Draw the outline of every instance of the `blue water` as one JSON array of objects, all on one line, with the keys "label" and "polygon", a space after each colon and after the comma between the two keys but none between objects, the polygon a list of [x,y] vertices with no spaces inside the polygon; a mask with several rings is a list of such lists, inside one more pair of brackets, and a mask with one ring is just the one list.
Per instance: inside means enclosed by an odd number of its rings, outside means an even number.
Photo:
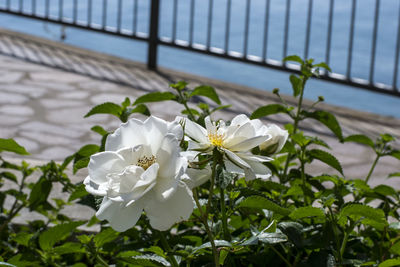
[{"label": "blue water", "polygon": [[[286,95],[291,93],[287,73],[184,51],[162,46],[159,51],[159,65],[173,69],[271,91],[274,88],[280,88]],[[400,118],[400,98],[370,92],[355,88],[317,80],[311,80],[306,90],[306,97],[312,100],[323,94],[328,103]],[[381,0],[374,81],[392,85],[399,4],[399,0]],[[147,59],[147,46],[144,42],[129,40],[71,28],[67,28],[64,42],[70,44],[142,62]],[[372,32],[375,0],[357,1],[352,70],[352,76],[365,79],[369,77]],[[330,65],[334,72],[344,74],[347,70],[347,53],[349,38],[351,0],[336,0],[335,3]],[[328,17],[328,1],[314,1],[311,29],[309,56],[324,62],[326,44]],[[285,1],[279,0],[271,0],[267,56],[272,59],[281,60],[283,52]],[[307,0],[292,0],[288,49],[288,54],[304,54],[305,35],[307,18]],[[60,26],[8,15],[0,14],[0,27],[28,33],[55,40],[60,40]],[[251,0],[248,54],[262,56],[265,6],[265,0]],[[245,0],[232,0],[231,23],[229,35],[229,50],[243,52],[244,42]],[[225,48],[226,0],[214,0],[211,41],[213,47]],[[208,1],[195,0],[194,31],[193,42],[203,44],[207,43],[207,27]],[[182,40],[189,40],[190,10],[189,0],[179,1],[178,9],[176,38]],[[173,13],[173,0],[161,0],[160,35],[164,37],[172,37]],[[139,0],[136,31],[148,33],[149,0]],[[132,32],[133,26],[133,0],[124,0],[122,12],[122,28]],[[108,1],[107,26],[116,27],[117,1]],[[92,23],[101,24],[102,1],[93,0]],[[78,1],[78,20],[87,21],[87,1]],[[64,0],[64,17],[73,17],[72,8],[73,0]],[[58,0],[50,0],[50,15],[58,19]],[[36,12],[43,15],[45,0],[36,0],[37,5]],[[28,13],[31,9],[31,0],[23,0],[23,9]],[[11,1],[13,8],[17,9],[19,1]],[[5,6],[6,0],[0,0],[0,7]]]}]

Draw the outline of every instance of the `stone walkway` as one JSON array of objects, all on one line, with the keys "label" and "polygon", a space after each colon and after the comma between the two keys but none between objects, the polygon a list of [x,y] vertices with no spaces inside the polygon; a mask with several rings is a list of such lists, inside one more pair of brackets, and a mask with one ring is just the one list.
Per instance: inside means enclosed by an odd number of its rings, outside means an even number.
[{"label": "stone walkway", "polygon": [[[232,108],[215,116],[228,119],[239,113],[249,114],[258,107],[278,101],[271,93],[258,91],[254,89],[163,69],[156,72],[148,71],[143,64],[138,63],[77,48],[22,34],[0,30],[0,138],[13,138],[26,147],[31,154],[26,159],[45,161],[52,159],[59,162],[85,144],[93,143],[98,144],[100,140],[98,135],[91,132],[90,128],[97,123],[109,131],[118,127],[118,121],[110,116],[98,115],[84,119],[83,117],[93,106],[108,101],[120,103],[127,96],[133,99],[147,92],[157,90],[168,91],[168,84],[183,79],[189,81],[192,86],[202,83],[216,87],[221,96],[223,104],[232,104]],[[336,141],[326,127],[309,119],[300,126],[307,134],[316,134],[330,145],[342,164],[348,178],[364,178],[375,157],[368,147],[355,144],[341,144]],[[374,138],[384,131],[400,138],[400,120],[351,110],[339,107],[321,104],[320,108],[334,112],[342,126],[344,135],[362,133]],[[387,173],[400,171],[400,162],[390,158],[385,158],[379,163],[372,179],[372,184],[390,183],[400,189],[400,184],[396,179],[386,180]],[[168,119],[173,119],[181,108],[170,102],[149,105],[153,114]],[[324,165],[315,162],[310,168],[311,173],[333,172]],[[274,115],[267,120],[282,126],[289,121],[285,115]],[[287,97],[287,102],[293,102],[292,98]],[[400,141],[394,145],[400,149]],[[86,175],[84,170],[79,177]],[[305,105],[311,105],[307,100]]]}]

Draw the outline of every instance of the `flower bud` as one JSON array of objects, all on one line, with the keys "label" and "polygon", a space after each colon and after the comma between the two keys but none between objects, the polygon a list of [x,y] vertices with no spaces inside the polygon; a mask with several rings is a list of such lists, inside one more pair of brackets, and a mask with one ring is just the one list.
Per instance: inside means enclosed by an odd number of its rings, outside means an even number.
[{"label": "flower bud", "polygon": [[276,125],[274,124],[270,124],[267,128],[267,132],[271,137],[266,141],[259,146],[260,150],[265,153],[265,154],[270,155],[277,153],[282,149],[288,137],[288,131],[282,129]]}]

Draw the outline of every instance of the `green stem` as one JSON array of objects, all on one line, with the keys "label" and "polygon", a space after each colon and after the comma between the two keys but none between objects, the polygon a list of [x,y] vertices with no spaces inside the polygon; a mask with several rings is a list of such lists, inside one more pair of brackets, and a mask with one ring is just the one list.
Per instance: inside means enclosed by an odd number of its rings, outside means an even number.
[{"label": "green stem", "polygon": [[108,266],[107,267],[110,265],[108,264],[107,263],[99,254],[96,254],[96,257],[99,262],[104,266]]},{"label": "green stem", "polygon": [[301,176],[303,189],[304,193],[303,191],[304,196],[304,200],[306,207],[308,204],[308,199],[306,193],[306,184],[305,167],[304,160],[302,159],[300,159],[301,167]]},{"label": "green stem", "polygon": [[272,246],[269,247],[285,262],[287,266],[292,267],[292,264],[284,257],[283,256],[279,251]]},{"label": "green stem", "polygon": [[159,234],[161,243],[166,251],[167,251],[167,255],[170,262],[173,267],[179,267],[179,265],[176,260],[174,256],[171,254],[172,250],[168,242],[165,237],[164,233],[161,231],[157,231]]},{"label": "green stem", "polygon": [[[296,133],[298,128],[298,124],[300,120],[300,112],[301,114],[303,100],[304,92],[305,85],[308,79],[304,76],[301,77],[303,77],[303,81],[299,99],[298,106],[295,118],[294,119],[294,123],[293,134],[295,134]],[[286,162],[285,164],[284,171],[282,176],[285,180],[286,178],[291,156],[291,155],[290,151],[287,156]]]},{"label": "green stem", "polygon": [[216,153],[218,153],[219,152],[215,151],[213,153],[213,159],[212,170],[210,182],[209,193],[208,202],[206,208],[206,212],[207,218],[211,207],[212,199],[214,190],[215,178],[217,163],[217,157]]},{"label": "green stem", "polygon": [[340,262],[342,262],[343,258],[343,254],[344,254],[347,243],[349,236],[355,225],[355,223],[350,222],[350,224],[349,228],[345,231],[343,239],[340,250]]},{"label": "green stem", "polygon": [[369,180],[379,160],[381,156],[380,154],[377,154],[377,156],[371,167],[371,168],[365,180],[365,181],[367,184]]},{"label": "green stem", "polygon": [[208,224],[208,214],[206,215],[203,210],[200,204],[198,197],[198,193],[196,188],[194,188],[193,191],[193,196],[196,204],[199,210],[201,216],[201,220],[204,226],[210,241],[213,253],[214,258],[215,266],[218,267],[220,266],[219,261],[219,255],[214,241],[214,237],[210,228]]},{"label": "green stem", "polygon": [[188,112],[188,116],[190,120],[195,121],[196,121],[195,117],[190,108],[188,107],[186,98],[183,96],[181,91],[179,90],[177,90],[180,98],[181,100],[181,104],[183,104],[185,108]]},{"label": "green stem", "polygon": [[222,217],[222,222],[224,237],[225,240],[230,241],[231,241],[231,238],[230,233],[228,228],[226,212],[225,201],[225,197],[224,190],[221,186],[220,188],[220,202]]}]

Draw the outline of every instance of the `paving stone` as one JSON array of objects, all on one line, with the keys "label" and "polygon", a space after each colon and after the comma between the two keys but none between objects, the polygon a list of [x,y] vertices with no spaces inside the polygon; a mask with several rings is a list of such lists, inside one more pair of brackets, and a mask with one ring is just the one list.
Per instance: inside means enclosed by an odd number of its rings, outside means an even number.
[{"label": "paving stone", "polygon": [[14,126],[18,124],[20,124],[28,120],[28,118],[27,117],[11,116],[4,115],[0,114],[0,124],[2,127],[5,126]]},{"label": "paving stone", "polygon": [[63,126],[61,126],[49,123],[37,121],[30,121],[32,122],[25,123],[19,126],[19,130],[40,131],[40,132],[54,134],[68,137],[73,138],[80,138],[84,133],[83,131],[79,131],[70,129],[67,125]]},{"label": "paving stone", "polygon": [[46,81],[55,82],[68,83],[81,82],[89,80],[89,78],[81,75],[70,73],[52,70],[49,74],[49,72],[31,72],[30,74],[30,78],[35,81]]},{"label": "paving stone", "polygon": [[69,137],[56,135],[54,134],[50,134],[42,132],[35,131],[29,130],[31,131],[20,131],[19,134],[24,137],[34,140],[40,140],[41,144],[48,145],[67,145],[78,141]]},{"label": "paving stone", "polygon": [[4,105],[0,107],[0,113],[11,115],[24,116],[29,116],[34,114],[34,110],[31,108],[27,106],[17,105]]},{"label": "paving stone", "polygon": [[14,72],[6,71],[0,71],[0,83],[8,83],[12,84],[20,80],[25,74],[26,73],[20,72],[12,71]]},{"label": "paving stone", "polygon": [[126,97],[130,97],[129,95],[125,94],[119,94],[107,93],[103,93],[94,96],[90,98],[90,100],[93,105],[97,105],[106,102],[110,102],[119,103],[123,102]]},{"label": "paving stone", "polygon": [[63,161],[66,157],[71,155],[76,152],[76,150],[67,148],[65,147],[57,146],[53,146],[55,147],[48,148],[43,150],[41,153],[37,154],[37,158],[42,159],[48,160],[51,159],[57,161]]},{"label": "paving stone", "polygon": [[0,90],[2,91],[4,90],[13,93],[18,93],[23,94],[32,98],[38,98],[43,96],[46,92],[46,90],[42,87],[41,87],[34,85],[24,84],[18,83],[16,84],[0,84]]},{"label": "paving stone", "polygon": [[84,117],[90,110],[94,105],[89,105],[82,107],[68,108],[60,109],[56,109],[51,112],[47,113],[45,117],[49,122],[55,123],[70,124],[68,125],[75,124],[79,124],[77,125],[86,124],[91,125],[95,123],[99,123],[109,119],[110,117],[109,115],[97,114],[84,119]]},{"label": "paving stone", "polygon": [[85,91],[73,91],[75,92],[70,92],[59,94],[59,97],[63,99],[75,99],[80,100],[88,98],[89,94],[89,92]]},{"label": "paving stone", "polygon": [[16,134],[16,132],[17,132],[15,128],[10,128],[0,127],[0,138],[14,138]]},{"label": "paving stone", "polygon": [[82,89],[86,89],[92,91],[97,91],[95,92],[102,91],[107,91],[107,92],[111,91],[118,90],[118,86],[112,83],[108,82],[92,80],[91,81],[83,82],[79,83],[79,87]]},{"label": "paving stone", "polygon": [[0,104],[21,104],[29,100],[28,99],[26,96],[25,96],[18,94],[4,92],[0,92]]},{"label": "paving stone", "polygon": [[38,81],[24,80],[23,82],[28,85],[31,85],[39,87],[53,90],[65,92],[66,91],[72,91],[78,89],[74,86],[69,84],[63,83],[54,82],[46,81]]},{"label": "paving stone", "polygon": [[[24,147],[29,153],[33,153],[37,151],[39,148],[39,143],[36,141],[31,140],[23,137],[16,137],[14,138],[16,142]],[[41,138],[40,138],[37,140],[41,140]]]},{"label": "paving stone", "polygon": [[69,107],[85,106],[85,103],[81,101],[75,100],[71,100],[53,99],[41,99],[40,102],[45,108],[53,109]]}]

